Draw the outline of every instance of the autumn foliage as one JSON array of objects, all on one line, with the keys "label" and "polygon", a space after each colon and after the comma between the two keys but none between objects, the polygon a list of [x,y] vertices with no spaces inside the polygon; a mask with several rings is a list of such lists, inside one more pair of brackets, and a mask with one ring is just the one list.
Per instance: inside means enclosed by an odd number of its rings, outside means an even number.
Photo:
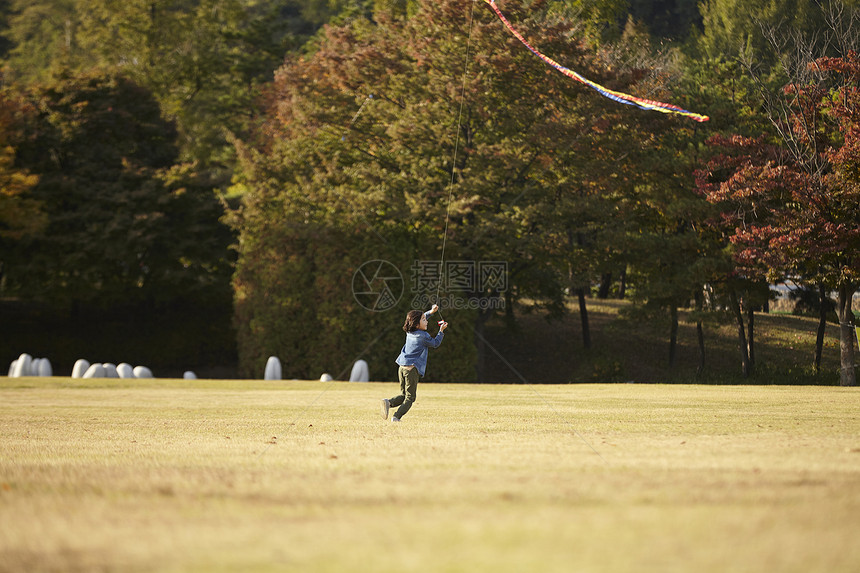
[{"label": "autumn foliage", "polygon": [[837,292],[839,320],[842,324],[842,384],[853,385],[853,336],[851,332],[851,299],[860,282],[860,120],[860,60],[854,51],[841,58],[822,58],[810,63],[816,72],[816,83],[787,85],[783,93],[789,112],[777,126],[779,136],[774,138],[714,137],[709,140],[712,146],[722,149],[698,175],[698,187],[708,200],[722,207],[721,224],[731,240],[739,273],[766,275],[772,280],[784,277],[824,285]]}]

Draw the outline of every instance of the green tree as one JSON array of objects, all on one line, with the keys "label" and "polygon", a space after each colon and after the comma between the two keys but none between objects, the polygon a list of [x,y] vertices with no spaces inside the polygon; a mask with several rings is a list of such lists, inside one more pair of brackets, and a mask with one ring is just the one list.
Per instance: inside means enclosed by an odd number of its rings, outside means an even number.
[{"label": "green tree", "polygon": [[7,28],[4,32],[4,40],[10,45],[5,59],[8,69],[7,74],[13,79],[23,78],[26,82],[45,79],[59,66],[81,65],[85,60],[77,42],[77,32],[80,22],[78,12],[78,0],[11,0]]},{"label": "green tree", "polygon": [[[560,273],[567,278],[566,288],[578,299],[584,346],[589,349],[591,343],[586,300],[592,286],[600,282],[603,290],[613,274],[626,277],[628,268],[635,272],[637,293],[661,310],[672,310],[666,301],[678,299],[677,287],[674,291],[666,287],[669,275],[664,265],[671,264],[687,270],[690,256],[680,257],[678,251],[660,243],[657,237],[666,238],[668,225],[674,230],[679,222],[666,212],[671,206],[681,211],[681,205],[675,205],[683,195],[683,174],[688,171],[691,156],[685,148],[695,148],[697,125],[684,119],[637,111],[602,98],[591,100],[592,109],[582,109],[586,119],[577,136],[568,140],[568,147],[549,170],[556,178],[544,214],[546,235],[554,239],[547,242]],[[619,42],[600,51],[602,61],[609,62],[617,72],[602,81],[625,85],[625,91],[648,94],[648,98],[673,100],[691,109],[696,100],[684,95],[671,80],[679,71],[671,59],[652,53],[648,36],[641,27],[629,22]],[[649,266],[647,257],[663,259],[663,263]],[[687,289],[683,296],[690,297],[693,289]],[[687,194],[693,193],[688,181]]]},{"label": "green tree", "polygon": [[[282,55],[273,55],[269,37],[262,36],[260,43],[249,43],[248,28],[257,33],[264,31],[251,20],[247,3],[242,0],[89,0],[80,10],[81,19],[79,41],[83,50],[109,69],[116,70],[150,89],[156,96],[168,118],[175,120],[179,130],[183,160],[200,160],[205,166],[229,171],[230,157],[227,136],[230,132],[242,133],[248,119],[247,110],[257,93],[258,86],[274,68]],[[272,13],[260,13],[257,18],[269,17]]]},{"label": "green tree", "polygon": [[[677,355],[678,309],[693,305],[697,328],[698,356],[697,374],[702,374],[706,368],[705,324],[709,322],[723,323],[728,317],[717,309],[721,307],[735,308],[731,300],[751,302],[749,284],[735,278],[735,267],[727,250],[729,239],[724,230],[717,222],[717,210],[704,199],[694,176],[696,168],[715,153],[704,142],[712,132],[761,130],[767,121],[756,112],[758,102],[752,82],[743,76],[737,63],[710,60],[696,61],[685,58],[679,68],[678,96],[687,108],[707,110],[711,120],[702,126],[684,121],[654,121],[639,128],[650,135],[648,143],[630,152],[631,168],[637,170],[636,185],[630,197],[633,204],[630,217],[635,223],[632,233],[624,239],[630,254],[629,261],[639,317],[666,321],[669,333],[669,364],[673,365]],[[752,304],[746,305],[748,324],[742,316],[738,325],[742,370],[747,377],[752,371],[749,356],[754,356]],[[733,312],[731,318],[737,320],[739,315]]]},{"label": "green tree", "polygon": [[174,128],[162,118],[158,104],[149,91],[120,76],[93,75],[60,77],[30,94],[38,114],[30,126],[31,139],[18,148],[17,160],[40,180],[32,188],[33,198],[41,202],[48,221],[46,229],[16,253],[7,266],[7,286],[22,296],[39,297],[59,303],[89,303],[104,307],[116,303],[131,304],[203,293],[215,285],[226,286],[229,267],[223,256],[231,235],[217,221],[221,210],[210,186],[203,185],[178,165]]},{"label": "green tree", "polygon": [[271,81],[273,71],[282,62],[285,53],[299,49],[335,11],[322,2],[225,0],[50,0],[15,1],[6,37],[14,44],[6,61],[10,79],[22,84],[48,79],[59,70],[77,73],[99,68],[109,73],[120,73],[153,91],[168,118],[177,124],[182,160],[193,161],[221,177],[223,186],[229,179],[234,158],[232,145],[228,141],[231,134],[241,135],[247,130],[252,104],[259,97],[261,85]]},{"label": "green tree", "polygon": [[[45,218],[40,202],[33,198],[32,190],[40,178],[16,163],[17,147],[26,141],[25,127],[27,122],[27,117],[32,116],[35,110],[5,89],[0,94],[0,243],[5,242],[4,251],[24,239],[33,237],[44,228]],[[0,265],[6,260],[7,256],[0,256]]]},{"label": "green tree", "polygon": [[6,270],[16,252],[42,232],[47,222],[42,203],[33,197],[32,190],[40,178],[17,163],[17,148],[25,142],[27,137],[25,128],[28,118],[34,114],[34,109],[6,90],[1,90],[0,95],[0,292],[6,293]]},{"label": "green tree", "polygon": [[[278,72],[260,137],[243,150],[244,163],[239,187],[246,200],[233,223],[240,235],[240,257],[236,275],[237,317],[245,372],[261,368],[267,354],[289,353],[299,376],[317,375],[334,343],[321,338],[342,339],[340,349],[351,358],[362,354],[364,337],[352,342],[346,334],[362,327],[362,312],[349,297],[349,273],[375,252],[397,263],[441,260],[442,237],[448,237],[444,260],[509,261],[509,289],[542,295],[550,308],[558,308],[561,291],[574,283],[585,293],[589,281],[620,264],[607,229],[617,221],[613,206],[621,203],[616,183],[631,187],[633,170],[614,165],[645,132],[627,136],[631,116],[650,114],[614,104],[564,77],[535,58],[487,12],[476,11],[471,35],[469,72],[464,74],[469,14],[458,2],[422,2],[419,14],[406,20],[353,20],[346,26],[329,28],[310,55],[292,60]],[[547,20],[548,4],[539,1],[525,9],[512,5],[505,8],[518,29],[544,51],[612,88],[660,93],[669,76],[637,67],[633,49],[595,52],[586,43],[570,40],[580,23],[558,16]],[[441,379],[471,379],[470,366],[481,357],[483,314],[452,313],[451,322],[475,339],[459,341],[456,367],[445,363]],[[375,315],[363,317],[371,332],[379,332],[394,319]],[[325,330],[308,307],[332,309],[323,314],[333,327]],[[398,345],[396,332],[377,359],[388,361],[386,349]],[[315,262],[337,260],[330,270]],[[607,72],[607,61],[625,73]],[[492,294],[471,292],[473,299]]]},{"label": "green tree", "polygon": [[691,33],[692,29],[701,25],[701,16],[698,9],[699,0],[629,0],[629,13],[636,20],[644,23],[653,36],[660,38],[682,39]]},{"label": "green tree", "polygon": [[12,45],[9,39],[6,37],[9,29],[9,21],[12,11],[11,4],[11,0],[0,0],[0,60],[4,59]]},{"label": "green tree", "polygon": [[584,39],[595,45],[600,45],[605,42],[617,39],[620,35],[622,27],[627,20],[628,0],[551,0],[548,4],[550,14],[556,14],[571,21],[579,21]]},{"label": "green tree", "polygon": [[[794,30],[805,35],[814,34],[822,29],[823,21],[816,0],[707,0],[700,5],[703,21],[703,33],[697,42],[705,57],[729,60],[740,57],[754,57],[759,67],[766,71],[775,64],[779,55],[773,53],[761,32],[763,26],[780,29],[786,32]],[[785,45],[784,49],[793,51],[793,46]]]},{"label": "green tree", "polygon": [[[486,12],[475,11],[470,52],[473,63],[463,86],[469,15],[457,1],[422,3],[420,12],[402,25],[392,21],[353,21],[348,26],[330,29],[312,57],[292,62],[278,73],[264,141],[257,143],[245,170],[247,199],[242,214],[237,294],[241,336],[253,342],[262,336],[253,330],[266,311],[265,296],[273,297],[275,290],[262,288],[260,261],[269,253],[270,213],[278,213],[284,229],[306,228],[299,224],[316,224],[328,232],[355,227],[363,230],[364,243],[341,242],[342,257],[355,267],[376,250],[398,261],[439,261],[447,226],[446,261],[510,261],[516,279],[533,286],[541,282],[541,236],[524,214],[541,185],[541,174],[583,123],[579,106],[596,98],[536,60]],[[473,379],[476,348],[482,344],[482,315],[442,308],[452,327],[449,337],[465,336],[446,352],[457,360],[449,365],[439,358],[441,379]],[[566,55],[572,64],[590,68],[592,61],[583,46],[563,40],[572,23],[563,21],[550,25],[539,19],[540,5],[531,13],[513,9],[511,16],[547,50]],[[316,260],[319,243],[309,253],[301,250],[302,241],[281,240],[278,249],[289,243],[294,264]],[[309,349],[320,335],[314,323],[293,322],[290,326]],[[341,307],[338,317],[353,317],[341,333],[360,328],[362,314]],[[370,315],[365,321],[380,325],[401,320]],[[248,363],[261,364],[262,351],[245,358]],[[470,292],[460,294],[474,300],[491,293]],[[302,303],[282,304],[300,314]],[[354,306],[346,290],[337,296]],[[276,341],[280,335],[269,331],[268,338]],[[454,166],[454,146],[460,146]]]},{"label": "green tree", "polygon": [[[328,30],[317,51],[306,59],[292,61],[277,74],[264,139],[257,144],[264,152],[246,152],[242,180],[244,200],[235,228],[240,229],[240,255],[235,282],[240,354],[243,372],[254,373],[269,353],[284,357],[289,375],[314,376],[331,369],[347,371],[352,361],[361,356],[374,365],[389,363],[402,342],[402,316],[412,303],[408,292],[400,300],[400,304],[371,313],[352,296],[352,279],[365,261],[384,260],[402,271],[409,288],[409,270],[415,260],[433,259],[436,249],[425,251],[430,233],[439,233],[444,225],[444,205],[430,203],[420,180],[432,180],[433,202],[440,202],[445,190],[445,159],[439,156],[437,142],[445,137],[444,128],[422,118],[428,111],[449,114],[454,102],[431,97],[418,76],[406,72],[415,68],[414,57],[404,57],[404,41],[417,30],[396,26],[376,26],[365,20],[353,20],[347,26]],[[468,327],[447,336],[446,348],[427,375],[440,378],[474,379]],[[408,165],[406,154],[426,161],[420,165]],[[452,128],[450,115],[442,122]],[[454,310],[446,318],[457,321]],[[340,54],[351,54],[346,62]]]}]

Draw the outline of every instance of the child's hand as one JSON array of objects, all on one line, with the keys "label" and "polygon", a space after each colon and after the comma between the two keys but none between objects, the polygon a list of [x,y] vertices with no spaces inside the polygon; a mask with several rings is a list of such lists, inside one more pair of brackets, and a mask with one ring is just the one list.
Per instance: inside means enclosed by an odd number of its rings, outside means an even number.
[{"label": "child's hand", "polygon": [[439,308],[437,304],[434,304],[431,309],[430,308],[429,314],[432,314],[438,311],[438,307]]},{"label": "child's hand", "polygon": [[448,327],[448,323],[444,321],[443,321],[439,323],[440,332],[442,332]]}]

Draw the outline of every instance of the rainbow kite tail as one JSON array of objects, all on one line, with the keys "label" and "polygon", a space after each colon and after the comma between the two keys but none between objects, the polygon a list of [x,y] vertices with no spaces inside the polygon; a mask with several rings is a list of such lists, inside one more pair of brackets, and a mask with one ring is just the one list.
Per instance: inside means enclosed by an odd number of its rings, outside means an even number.
[{"label": "rainbow kite tail", "polygon": [[494,0],[484,0],[492,9],[506,27],[523,45],[544,62],[566,76],[591,88],[605,97],[622,104],[635,106],[645,110],[655,111],[668,114],[678,114],[692,119],[698,122],[708,122],[710,117],[682,109],[676,105],[641,98],[628,94],[611,90],[586,78],[564,66],[542,53],[531,45],[513,26],[499,9]]}]

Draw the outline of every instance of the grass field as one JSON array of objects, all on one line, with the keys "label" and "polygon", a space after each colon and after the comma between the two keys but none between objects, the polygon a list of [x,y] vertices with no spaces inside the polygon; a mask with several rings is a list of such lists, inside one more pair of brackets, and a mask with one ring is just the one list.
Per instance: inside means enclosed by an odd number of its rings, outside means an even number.
[{"label": "grass field", "polygon": [[856,389],[832,387],[648,385],[616,384],[529,386],[421,384],[417,403],[399,426],[380,419],[378,400],[396,393],[394,384],[235,381],[0,379],[0,571],[9,572],[435,571],[550,572],[680,571],[689,572],[856,572],[860,568],[860,396]]}]

